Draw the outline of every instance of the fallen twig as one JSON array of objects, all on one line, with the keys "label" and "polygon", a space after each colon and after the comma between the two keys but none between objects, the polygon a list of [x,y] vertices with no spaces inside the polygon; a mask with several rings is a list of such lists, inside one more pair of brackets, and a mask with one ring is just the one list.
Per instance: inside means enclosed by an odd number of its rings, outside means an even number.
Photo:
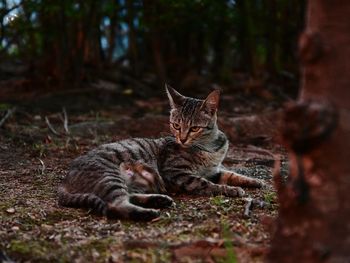
[{"label": "fallen twig", "polygon": [[45,121],[50,131],[54,134],[58,136],[61,134],[55,130],[51,124],[47,116],[45,116]]},{"label": "fallen twig", "polygon": [[63,106],[62,112],[63,110],[63,121],[64,129],[67,135],[68,133],[69,135],[68,122],[68,118],[67,113],[65,108]]},{"label": "fallen twig", "polygon": [[2,126],[9,117],[15,112],[16,108],[15,106],[14,108],[10,109],[8,109],[5,115],[0,121],[0,127],[2,127]]},{"label": "fallen twig", "polygon": [[38,159],[41,165],[40,172],[41,175],[43,175],[46,168],[46,167],[43,161],[39,158]]},{"label": "fallen twig", "polygon": [[267,206],[266,202],[265,202],[261,200],[254,199],[249,197],[244,200],[246,201],[243,215],[245,218],[249,218],[251,215],[252,210],[255,208],[265,208]]},{"label": "fallen twig", "polygon": [[256,207],[260,208],[264,208],[268,207],[268,205],[265,201],[259,200],[254,199],[253,201],[252,199],[252,208],[256,208]]},{"label": "fallen twig", "polygon": [[246,201],[244,211],[244,217],[248,218],[250,217],[253,201],[253,199],[251,198],[247,198],[245,199]]},{"label": "fallen twig", "polygon": [[65,133],[56,131],[50,122],[48,117],[46,116],[45,115],[45,120],[48,127],[51,132],[58,136],[68,135],[70,132],[69,133],[68,122],[68,116],[65,108],[63,107],[62,109],[63,115],[61,114],[59,114],[59,116],[63,123],[64,132]]}]

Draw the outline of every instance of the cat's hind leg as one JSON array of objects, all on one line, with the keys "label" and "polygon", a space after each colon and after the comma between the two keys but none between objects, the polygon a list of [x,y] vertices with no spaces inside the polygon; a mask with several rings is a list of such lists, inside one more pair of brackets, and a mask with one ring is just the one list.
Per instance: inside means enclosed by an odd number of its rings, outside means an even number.
[{"label": "cat's hind leg", "polygon": [[166,195],[158,194],[131,194],[129,198],[130,202],[136,205],[148,208],[166,208],[171,206],[174,202],[172,198]]},{"label": "cat's hind leg", "polygon": [[149,221],[155,218],[159,217],[160,214],[158,210],[146,208],[141,207],[136,205],[129,202],[129,198],[127,195],[122,197],[118,197],[117,199],[112,202],[108,203],[107,208],[106,216],[110,219],[125,219],[137,221]]}]

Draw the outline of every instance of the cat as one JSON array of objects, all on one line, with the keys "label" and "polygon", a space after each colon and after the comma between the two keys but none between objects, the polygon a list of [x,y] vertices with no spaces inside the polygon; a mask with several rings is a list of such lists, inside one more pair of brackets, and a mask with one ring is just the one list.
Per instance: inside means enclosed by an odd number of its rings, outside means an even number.
[{"label": "cat", "polygon": [[[217,123],[217,113],[220,92],[216,89],[210,93],[205,100],[197,99],[184,96],[171,87],[166,86],[166,90],[170,104],[170,129],[173,135],[156,139],[142,138],[128,139],[103,145],[74,160],[71,165],[70,170],[61,187],[59,198],[60,204],[67,206],[83,207],[93,209],[108,217],[138,220],[150,220],[159,215],[159,211],[139,206],[145,203],[145,194],[138,194],[132,193],[132,187],[128,187],[125,177],[127,173],[122,164],[131,160],[137,160],[146,165],[162,178],[167,192],[184,193],[194,195],[210,196],[223,195],[232,197],[243,196],[245,191],[239,186],[252,187],[260,187],[264,184],[259,180],[240,175],[226,169],[222,164],[228,149],[228,140],[223,132],[219,130]],[[150,202],[146,201],[146,207],[160,208],[169,206],[171,198],[160,193],[165,193],[160,189],[154,189]],[[160,202],[157,206],[153,201]]]}]

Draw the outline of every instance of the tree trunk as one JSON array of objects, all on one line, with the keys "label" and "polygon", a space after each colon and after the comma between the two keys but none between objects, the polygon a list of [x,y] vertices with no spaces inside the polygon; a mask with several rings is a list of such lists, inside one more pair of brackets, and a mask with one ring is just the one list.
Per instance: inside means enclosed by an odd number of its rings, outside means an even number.
[{"label": "tree trunk", "polygon": [[134,1],[128,0],[126,2],[127,9],[127,13],[126,20],[128,24],[129,29],[128,32],[128,41],[129,39],[128,48],[128,59],[129,57],[131,67],[135,76],[138,77],[140,76],[139,63],[138,53],[137,34],[134,24],[135,20],[135,8],[133,2]]},{"label": "tree trunk", "polygon": [[277,70],[277,56],[278,58],[277,51],[277,45],[278,41],[277,36],[279,33],[279,29],[277,21],[277,5],[276,0],[269,0],[271,1],[266,1],[268,8],[267,16],[266,18],[266,22],[268,30],[266,30],[267,32],[267,52],[266,59],[267,69],[269,73],[273,76],[276,74]]},{"label": "tree trunk", "polygon": [[246,0],[237,0],[236,3],[238,11],[239,17],[238,37],[239,44],[242,58],[241,59],[241,65],[244,70],[253,76],[255,72],[254,65],[254,48],[253,38],[251,30],[252,28],[252,23],[250,15],[249,17],[249,12],[250,2]]},{"label": "tree trunk", "polygon": [[164,58],[163,53],[164,51],[162,43],[162,32],[161,25],[157,24],[157,20],[156,19],[157,15],[162,13],[162,11],[158,1],[154,1],[148,0],[150,1],[145,1],[144,6],[144,22],[148,25],[149,29],[148,36],[149,37],[146,41],[150,49],[152,56],[153,61],[150,62],[153,65],[158,77],[160,83],[165,83],[167,78],[167,70],[164,62]]},{"label": "tree trunk", "polygon": [[276,232],[272,241],[272,246],[268,259],[272,262],[350,262],[350,153],[350,47],[350,2],[346,0],[309,0],[307,13],[306,28],[300,39],[299,49],[302,66],[302,92],[297,104],[289,107],[285,112],[282,128],[282,138],[290,153],[290,176],[285,184],[275,176],[280,206]]}]

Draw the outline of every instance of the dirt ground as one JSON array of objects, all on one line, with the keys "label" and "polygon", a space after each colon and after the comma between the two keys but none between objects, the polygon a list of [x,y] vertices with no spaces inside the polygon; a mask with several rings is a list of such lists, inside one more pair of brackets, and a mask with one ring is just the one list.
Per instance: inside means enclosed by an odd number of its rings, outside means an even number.
[{"label": "dirt ground", "polygon": [[[284,151],[280,146],[272,142],[274,124],[268,116],[278,107],[273,98],[266,99],[238,97],[227,94],[222,95],[220,110],[220,125],[232,142],[225,164],[240,173],[264,180],[266,184],[265,189],[247,189],[244,198],[173,196],[176,203],[174,207],[162,211],[161,216],[152,222],[144,223],[116,220],[112,221],[92,215],[88,211],[60,207],[57,203],[56,189],[65,174],[71,160],[98,145],[129,137],[157,137],[168,134],[167,116],[168,106],[166,96],[152,98],[134,95],[131,89],[114,94],[96,89],[88,93],[46,95],[25,100],[25,103],[14,102],[0,103],[0,118],[6,114],[7,110],[16,107],[16,111],[6,121],[0,129],[0,261],[11,260],[18,262],[262,262],[268,249],[277,209],[276,195],[272,185],[272,173],[275,159],[282,160],[282,171],[286,174],[286,159]],[[66,108],[69,134],[65,133],[62,106]],[[253,201],[251,209],[245,212],[250,197]]]}]

